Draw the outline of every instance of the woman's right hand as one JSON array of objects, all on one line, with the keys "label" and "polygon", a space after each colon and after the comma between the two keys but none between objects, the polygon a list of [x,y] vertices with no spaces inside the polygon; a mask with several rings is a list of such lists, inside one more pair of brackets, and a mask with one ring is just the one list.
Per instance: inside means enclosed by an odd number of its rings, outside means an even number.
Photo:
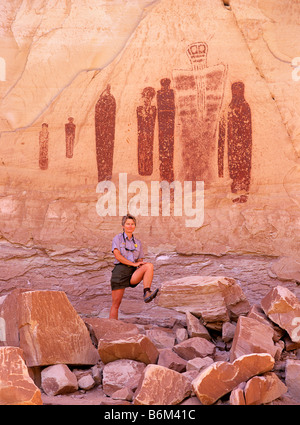
[{"label": "woman's right hand", "polygon": [[138,267],[137,268],[146,263],[143,261],[139,261],[135,263],[134,262],[134,267]]}]

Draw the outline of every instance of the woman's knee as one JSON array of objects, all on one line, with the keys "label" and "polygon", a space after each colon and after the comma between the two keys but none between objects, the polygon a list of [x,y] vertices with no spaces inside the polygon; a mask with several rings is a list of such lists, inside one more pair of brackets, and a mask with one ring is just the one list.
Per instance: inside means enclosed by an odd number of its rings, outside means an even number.
[{"label": "woman's knee", "polygon": [[146,264],[145,262],[146,269],[149,270],[153,271],[154,267],[152,263],[148,262]]}]

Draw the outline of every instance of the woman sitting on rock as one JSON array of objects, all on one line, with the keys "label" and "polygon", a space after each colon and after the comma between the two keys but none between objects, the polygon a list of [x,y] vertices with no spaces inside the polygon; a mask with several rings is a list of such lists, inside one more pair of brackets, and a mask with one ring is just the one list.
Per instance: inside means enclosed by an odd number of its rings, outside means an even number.
[{"label": "woman sitting on rock", "polygon": [[129,287],[134,289],[143,279],[144,291],[144,302],[148,303],[154,299],[158,293],[158,289],[151,291],[151,285],[153,277],[153,264],[149,262],[144,262],[143,259],[144,256],[141,242],[133,236],[136,225],[136,219],[132,215],[128,214],[122,218],[123,232],[120,233],[113,238],[112,247],[112,251],[115,257],[115,266],[112,272],[111,282],[112,294],[112,304],[109,318],[118,319],[118,310],[124,294],[125,288]]}]

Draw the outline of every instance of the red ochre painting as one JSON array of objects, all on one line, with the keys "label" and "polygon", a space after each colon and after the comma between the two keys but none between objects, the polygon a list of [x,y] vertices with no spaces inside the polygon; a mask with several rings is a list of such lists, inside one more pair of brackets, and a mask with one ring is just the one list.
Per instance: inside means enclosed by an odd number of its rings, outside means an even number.
[{"label": "red ochre painting", "polygon": [[170,88],[171,81],[169,78],[165,78],[160,81],[161,85],[161,89],[157,93],[158,118],[159,138],[159,150],[160,172],[160,179],[170,182],[174,181],[173,158],[174,160],[174,139],[175,117],[175,101],[174,90]]},{"label": "red ochre painting", "polygon": [[[172,79],[165,77],[160,80],[160,90],[153,87],[145,87],[141,93],[141,104],[136,108],[137,130],[137,153],[138,171],[141,176],[149,176],[153,175],[154,141],[156,124],[158,128],[159,169],[160,180],[173,181],[175,172],[180,172],[185,181],[204,181],[206,187],[224,177],[224,154],[228,153],[228,172],[232,180],[231,192],[238,195],[232,202],[246,202],[249,192],[251,176],[252,138],[251,109],[244,97],[244,82],[238,81],[231,85],[232,97],[230,104],[224,108],[224,97],[227,74],[227,66],[221,63],[216,65],[207,66],[208,46],[205,42],[196,42],[188,46],[186,52],[191,64],[191,69],[173,70]],[[95,123],[98,181],[111,179],[113,168],[113,158],[115,134],[116,102],[108,84],[95,106]],[[75,126],[70,117],[66,129],[67,156],[72,155],[75,135]],[[174,170],[174,142],[176,121],[178,125],[178,140],[182,154],[181,170]]]},{"label": "red ochre painting", "polygon": [[68,123],[65,124],[65,130],[66,150],[66,157],[68,158],[72,158],[73,156],[74,145],[75,139],[75,132],[76,126],[74,123],[74,119],[73,117],[69,117],[68,119]]},{"label": "red ochre painting", "polygon": [[217,167],[217,156],[218,158],[216,135],[223,101],[225,84],[226,80],[227,68],[224,64],[220,64],[208,67],[207,62],[208,47],[206,43],[202,42],[197,42],[190,45],[187,50],[187,55],[191,63],[192,69],[180,70],[173,70],[173,79],[174,79],[180,126],[180,138],[183,162],[182,167],[184,178],[186,180],[196,180],[203,181],[207,186],[218,178]]},{"label": "red ochre painting", "polygon": [[[143,105],[137,107],[138,146],[138,166],[139,174],[143,176],[151,176],[153,172],[154,140],[154,133],[157,115],[158,119],[159,158],[160,179],[172,182],[174,178],[173,162],[174,156],[174,138],[175,116],[175,102],[174,91],[170,88],[171,80],[168,78],[164,78],[160,81],[161,89],[156,92],[154,88],[150,87],[146,87],[142,92]],[[157,107],[151,104],[155,96],[156,93]]]},{"label": "red ochre painting", "polygon": [[42,124],[42,129],[39,133],[39,166],[41,170],[47,170],[48,168],[48,153],[49,135],[48,126],[47,122]]},{"label": "red ochre painting", "polygon": [[241,191],[245,192],[232,201],[240,203],[246,202],[250,186],[252,157],[252,133],[251,110],[244,97],[244,91],[245,87],[243,82],[238,81],[233,83],[231,87],[232,93],[232,99],[228,107],[227,117],[223,116],[220,121],[218,144],[218,169],[219,177],[223,177],[224,173],[224,159],[225,143],[227,138],[228,156],[228,165],[229,175],[232,180],[231,189],[232,193],[237,193]]},{"label": "red ochre painting", "polygon": [[95,108],[95,127],[96,147],[96,151],[98,174],[98,182],[105,180],[109,180],[112,178],[113,160],[115,133],[116,105],[115,97],[111,93],[111,89],[110,85],[108,85],[100,96]]},{"label": "red ochre painting", "polygon": [[153,155],[154,133],[155,124],[157,108],[151,104],[156,92],[154,88],[150,87],[145,87],[142,92],[143,105],[137,107],[137,115],[138,137],[138,166],[139,174],[143,176],[150,176],[153,172]]}]

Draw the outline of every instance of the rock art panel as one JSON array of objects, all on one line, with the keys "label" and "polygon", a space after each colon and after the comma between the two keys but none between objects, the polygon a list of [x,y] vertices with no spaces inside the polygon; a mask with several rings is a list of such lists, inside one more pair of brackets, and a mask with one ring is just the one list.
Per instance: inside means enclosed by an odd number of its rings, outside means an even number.
[{"label": "rock art panel", "polygon": [[68,119],[68,123],[65,124],[65,131],[66,151],[66,157],[68,158],[72,158],[73,156],[74,145],[75,139],[75,134],[76,126],[74,123],[74,119],[73,117],[69,117]]},{"label": "rock art panel", "polygon": [[181,125],[180,140],[182,147],[182,152],[183,162],[182,167],[185,180],[203,180],[207,185],[217,179],[217,169],[216,165],[217,157],[217,149],[216,132],[223,100],[227,69],[225,65],[221,64],[207,67],[207,61],[208,45],[204,42],[195,42],[188,47],[187,54],[190,60],[192,66],[192,70],[173,70],[173,77],[175,84],[179,114],[179,120]]},{"label": "rock art panel", "polygon": [[154,133],[155,124],[157,109],[155,105],[150,105],[156,93],[155,89],[151,87],[145,87],[142,92],[143,105],[137,107],[137,115],[138,137],[138,166],[139,174],[143,176],[148,176],[152,174],[153,170],[153,155]]},{"label": "rock art panel", "polygon": [[115,135],[116,107],[116,102],[114,97],[111,93],[111,86],[107,85],[106,89],[101,94],[95,108],[95,126],[96,148],[96,153],[98,172],[98,181],[110,180],[112,176],[113,162],[113,158]]}]

